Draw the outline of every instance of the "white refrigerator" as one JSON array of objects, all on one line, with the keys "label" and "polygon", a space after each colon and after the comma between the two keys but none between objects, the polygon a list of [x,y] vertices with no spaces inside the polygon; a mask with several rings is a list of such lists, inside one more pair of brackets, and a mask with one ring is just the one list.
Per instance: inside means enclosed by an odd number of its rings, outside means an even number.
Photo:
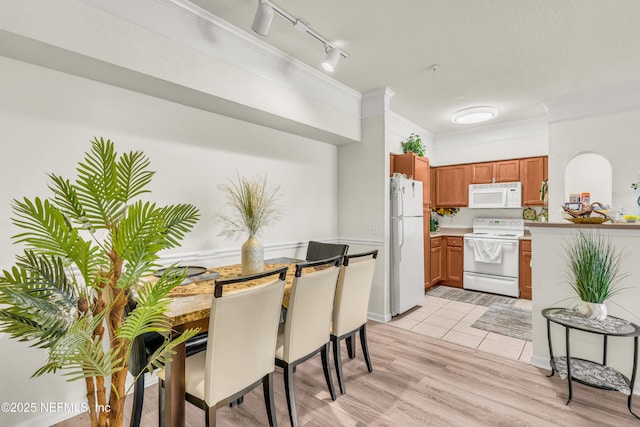
[{"label": "white refrigerator", "polygon": [[392,176],[390,184],[391,204],[391,276],[390,280],[391,296],[391,312],[392,316],[403,313],[421,303],[424,298],[424,246],[422,182]]}]

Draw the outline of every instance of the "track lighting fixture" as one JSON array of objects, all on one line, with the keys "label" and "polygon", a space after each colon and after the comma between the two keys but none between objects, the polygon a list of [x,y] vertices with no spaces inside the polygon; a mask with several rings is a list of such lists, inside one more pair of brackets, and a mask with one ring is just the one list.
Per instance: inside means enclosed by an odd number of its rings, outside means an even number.
[{"label": "track lighting fixture", "polygon": [[326,50],[326,54],[324,59],[322,63],[322,67],[329,72],[333,72],[340,58],[340,51],[334,47],[329,46]]},{"label": "track lighting fixture", "polygon": [[348,58],[347,54],[338,48],[310,27],[308,23],[301,19],[294,17],[283,9],[268,0],[259,0],[258,8],[251,27],[253,31],[263,36],[267,35],[273,18],[274,12],[286,20],[297,30],[305,33],[309,35],[322,43],[325,47],[326,54],[322,65],[325,70],[329,72],[333,72],[341,57]]},{"label": "track lighting fixture", "polygon": [[271,5],[268,2],[260,0],[251,28],[257,33],[264,36],[268,34],[273,17],[274,11]]}]

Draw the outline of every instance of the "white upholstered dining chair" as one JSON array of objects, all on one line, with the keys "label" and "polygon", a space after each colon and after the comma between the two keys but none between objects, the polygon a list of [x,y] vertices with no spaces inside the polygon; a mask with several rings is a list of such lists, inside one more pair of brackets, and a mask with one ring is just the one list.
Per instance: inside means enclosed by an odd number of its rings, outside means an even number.
[{"label": "white upholstered dining chair", "polygon": [[[186,358],[185,380],[186,392],[186,400],[204,410],[206,426],[216,426],[216,408],[236,402],[248,392],[262,383],[267,414],[270,426],[277,426],[273,396],[273,377],[276,340],[287,269],[284,267],[279,269],[232,279],[216,281],[210,313],[207,351]],[[222,289],[227,285],[270,277],[275,279],[267,283],[224,294]],[[159,414],[162,426],[163,414],[163,391],[165,371],[161,370],[158,375],[160,379],[160,409]]]},{"label": "white upholstered dining chair", "polygon": [[[330,371],[329,362],[330,343],[329,336],[333,302],[342,255],[323,260],[296,264],[295,278],[292,284],[285,323],[279,327],[276,351],[276,364],[284,369],[284,375],[285,391],[291,424],[294,427],[298,426],[294,392],[293,376],[296,366],[321,352],[322,364],[325,378],[332,400],[336,398]],[[314,267],[316,271],[303,273],[303,270]]]},{"label": "white upholstered dining chair", "polygon": [[373,371],[367,344],[366,332],[367,314],[377,255],[378,251],[373,251],[345,256],[341,269],[336,290],[333,311],[331,330],[331,340],[333,347],[334,361],[341,393],[345,395],[346,391],[344,380],[340,350],[340,341],[346,339],[349,357],[355,358],[355,335],[359,332],[364,358],[369,372]]}]

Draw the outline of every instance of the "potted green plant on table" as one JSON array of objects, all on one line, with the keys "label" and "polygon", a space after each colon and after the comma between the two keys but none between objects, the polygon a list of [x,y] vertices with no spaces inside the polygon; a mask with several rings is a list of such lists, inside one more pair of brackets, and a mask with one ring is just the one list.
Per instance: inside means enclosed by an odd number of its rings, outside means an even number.
[{"label": "potted green plant on table", "polygon": [[[147,366],[149,370],[166,362],[175,346],[193,336],[198,331],[189,331],[173,340],[168,339],[172,327],[164,315],[168,305],[167,294],[185,278],[174,268],[168,268],[156,283],[141,280],[158,268],[158,251],[176,246],[199,218],[198,209],[188,204],[161,206],[140,199],[155,172],[148,170],[149,160],[141,151],[131,152],[118,156],[112,141],[93,140],[91,149],[78,164],[75,182],[50,173],[52,198],[14,200],[12,221],[22,231],[14,237],[15,242],[25,246],[12,269],[3,271],[0,279],[0,330],[15,339],[32,342],[34,346],[48,350],[48,361],[33,376],[62,371],[70,380],[85,380],[90,426],[122,426],[128,360],[135,338],[147,332],[158,332],[168,337],[151,358]],[[132,311],[125,311],[129,297],[135,297],[137,305]]]},{"label": "potted green plant on table", "polygon": [[606,300],[622,290],[616,285],[625,275],[621,273],[622,254],[607,236],[597,232],[580,231],[570,239],[565,248],[565,257],[567,264],[567,279],[570,285],[576,292],[581,301],[578,308],[581,313],[594,319],[604,320],[607,315]]},{"label": "potted green plant on table", "polygon": [[421,138],[419,135],[412,133],[407,139],[407,140],[402,142],[403,153],[411,152],[415,153],[419,156],[424,156],[426,147],[422,143]]},{"label": "potted green plant on table", "polygon": [[242,246],[241,255],[242,274],[249,274],[264,271],[264,251],[262,243],[256,238],[264,227],[273,223],[281,217],[281,211],[277,203],[280,186],[268,186],[266,176],[249,179],[238,175],[237,182],[230,181],[218,187],[226,194],[229,206],[233,208],[233,214],[220,214],[220,218],[223,224],[223,228],[220,235],[232,238],[242,234],[248,234],[248,238]]}]

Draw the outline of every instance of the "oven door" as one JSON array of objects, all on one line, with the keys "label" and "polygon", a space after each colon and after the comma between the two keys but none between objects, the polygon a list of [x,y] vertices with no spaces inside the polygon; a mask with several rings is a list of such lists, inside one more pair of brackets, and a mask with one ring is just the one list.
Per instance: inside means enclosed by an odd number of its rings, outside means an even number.
[{"label": "oven door", "polygon": [[484,262],[477,259],[474,247],[476,240],[480,241],[485,239],[478,239],[471,237],[464,237],[464,252],[463,256],[464,270],[466,272],[495,275],[496,276],[519,277],[519,256],[518,245],[519,241],[516,239],[495,239],[501,242],[502,252],[500,262]]}]

